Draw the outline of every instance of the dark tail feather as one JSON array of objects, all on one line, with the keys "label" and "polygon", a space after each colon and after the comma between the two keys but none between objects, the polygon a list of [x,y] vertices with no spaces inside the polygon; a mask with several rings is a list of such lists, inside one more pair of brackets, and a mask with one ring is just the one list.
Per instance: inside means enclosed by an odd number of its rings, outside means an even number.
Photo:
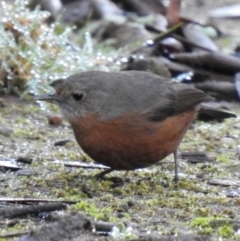
[{"label": "dark tail feather", "polygon": [[176,92],[175,93],[176,102],[174,108],[176,113],[177,112],[184,112],[185,110],[189,110],[202,103],[205,102],[213,101],[215,99],[204,92],[200,90],[190,87],[185,86],[187,85],[175,85]]},{"label": "dark tail feather", "polygon": [[206,121],[204,122],[211,121],[223,121],[224,119],[236,117],[236,115],[231,113],[220,110],[210,107],[208,107],[201,105],[199,111],[197,118],[197,120]]}]

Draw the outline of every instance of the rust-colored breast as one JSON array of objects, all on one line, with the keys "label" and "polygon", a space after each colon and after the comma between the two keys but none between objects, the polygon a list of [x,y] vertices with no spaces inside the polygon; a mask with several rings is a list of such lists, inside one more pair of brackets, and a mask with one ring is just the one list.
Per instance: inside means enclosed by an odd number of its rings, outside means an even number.
[{"label": "rust-colored breast", "polygon": [[176,150],[184,135],[195,116],[196,111],[192,110],[175,116],[170,117],[161,122],[156,122],[150,121],[141,115],[127,114],[127,113],[116,118],[105,121],[99,121],[96,115],[80,117],[70,120],[76,139],[80,146],[91,158],[100,163],[111,167],[117,170],[128,170],[147,167],[159,161]]}]

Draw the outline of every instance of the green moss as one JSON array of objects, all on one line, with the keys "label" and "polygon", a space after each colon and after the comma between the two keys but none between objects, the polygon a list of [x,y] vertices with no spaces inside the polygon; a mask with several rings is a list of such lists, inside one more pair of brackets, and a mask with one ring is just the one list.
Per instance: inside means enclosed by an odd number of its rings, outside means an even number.
[{"label": "green moss", "polygon": [[76,204],[75,207],[78,210],[80,210],[85,212],[92,217],[97,219],[98,220],[109,221],[113,219],[113,216],[112,209],[107,207],[99,208],[97,208],[94,204],[90,203],[87,201],[81,201]]},{"label": "green moss", "polygon": [[124,216],[125,218],[130,220],[131,218],[131,217],[128,213],[124,213]]},{"label": "green moss", "polygon": [[208,235],[212,234],[213,230],[209,225],[209,223],[212,219],[213,221],[213,217],[199,217],[195,218],[191,223],[191,226],[195,228],[199,231],[199,233],[203,234]]},{"label": "green moss", "polygon": [[229,156],[229,154],[223,153],[219,155],[217,155],[217,161],[220,162],[229,163],[231,160]]},{"label": "green moss", "polygon": [[210,174],[215,173],[219,171],[219,167],[215,166],[217,165],[213,165],[209,164],[211,165],[204,166],[204,173],[206,174]]},{"label": "green moss", "polygon": [[118,188],[114,188],[112,191],[112,194],[118,196],[120,196],[126,194],[125,190],[122,189],[122,188],[116,187]]},{"label": "green moss", "polygon": [[226,220],[222,220],[218,217],[197,217],[191,222],[191,226],[197,229],[199,233],[209,235],[215,232],[215,234],[224,238],[228,238],[233,237],[234,233],[234,231],[232,227],[231,228],[231,223]]},{"label": "green moss", "polygon": [[217,236],[218,235],[225,238],[231,237],[234,233],[234,231],[232,227],[228,225],[223,225],[225,226],[220,227],[217,232]]},{"label": "green moss", "polygon": [[[165,200],[157,199],[149,199],[151,200],[146,200],[144,203],[150,207],[157,205],[162,206],[162,204],[165,202],[163,201]],[[164,202],[160,202],[162,201]]]},{"label": "green moss", "polygon": [[78,188],[67,188],[61,189],[55,188],[53,191],[55,196],[58,198],[64,198],[70,200],[78,200],[89,197],[87,196],[88,195],[84,193]]},{"label": "green moss", "polygon": [[18,223],[13,226],[7,228],[7,231],[11,231],[22,230],[23,229],[25,225],[22,223],[20,222]]},{"label": "green moss", "polygon": [[191,191],[198,192],[202,191],[203,189],[203,185],[197,185],[199,184],[190,180],[186,180],[182,179],[182,181],[181,179],[178,185],[179,185],[179,189],[180,188]]},{"label": "green moss", "polygon": [[232,200],[226,197],[217,197],[216,200],[217,203],[223,205],[230,205],[228,204],[232,202]]},{"label": "green moss", "polygon": [[[154,166],[145,171],[130,171],[126,177],[125,172],[116,172],[107,175],[107,177],[117,176],[123,180],[123,185],[116,188],[111,180],[98,180],[91,178],[101,170],[65,167],[61,164],[55,164],[53,160],[69,160],[69,157],[82,160],[77,144],[73,142],[67,146],[53,148],[53,143],[57,140],[70,138],[71,131],[67,128],[58,127],[50,128],[44,115],[38,112],[28,112],[32,105],[25,102],[24,105],[16,104],[8,106],[6,113],[1,113],[0,120],[5,127],[13,129],[13,134],[9,137],[1,136],[2,158],[13,155],[13,146],[15,146],[14,155],[32,157],[34,161],[31,165],[21,163],[23,168],[32,168],[37,171],[37,175],[27,176],[14,175],[14,179],[8,173],[3,173],[4,183],[0,191],[1,196],[12,197],[29,197],[69,199],[85,202],[78,210],[75,205],[68,205],[68,209],[63,214],[73,211],[80,210],[86,213],[90,213],[93,219],[97,218],[101,220],[116,222],[122,224],[122,230],[131,223],[137,223],[136,229],[147,223],[143,228],[148,232],[157,232],[168,235],[185,231],[202,233],[210,235],[216,239],[230,240],[239,238],[231,232],[231,226],[235,228],[234,223],[220,223],[218,218],[227,220],[235,217],[239,208],[240,198],[228,198],[224,196],[230,187],[208,185],[207,179],[223,179],[236,180],[239,165],[237,152],[231,152],[231,163],[217,162],[198,164],[194,165],[183,161],[179,169],[181,174],[179,183],[176,187],[172,182],[174,168],[172,156],[166,157],[166,162],[159,166]],[[209,140],[215,142],[216,150],[225,150],[217,140],[213,139],[212,134],[209,130],[200,131],[204,136],[197,134],[198,141],[193,138],[199,129],[204,129],[205,125],[196,123],[195,127],[184,140],[187,144],[186,151],[204,151]],[[14,131],[20,129],[41,137],[30,141],[31,134],[17,135]],[[206,224],[199,222],[192,226],[198,217],[217,221]],[[205,175],[191,178],[186,174],[194,174],[202,173]],[[219,153],[215,151],[207,154],[215,159]],[[220,133],[216,131],[216,136],[221,138],[222,129]],[[21,120],[21,111],[27,114]],[[206,124],[207,128],[213,128],[212,124]],[[57,153],[62,153],[62,158],[58,158]],[[240,125],[237,119],[236,124]],[[199,142],[203,144],[197,146]]]},{"label": "green moss", "polygon": [[28,130],[28,128],[24,129],[25,128],[21,128],[19,129],[15,129],[14,136],[23,137],[21,138],[30,139],[38,139],[39,137],[39,136],[38,132],[34,131],[29,128]]},{"label": "green moss", "polygon": [[201,207],[197,208],[194,212],[194,214],[202,217],[208,217],[211,212],[211,211],[208,207],[202,208],[204,207]]},{"label": "green moss", "polygon": [[212,218],[214,217],[208,218],[210,217],[199,217],[195,218],[191,223],[191,226],[194,227],[199,227],[204,228],[209,226],[209,222],[214,219]]}]

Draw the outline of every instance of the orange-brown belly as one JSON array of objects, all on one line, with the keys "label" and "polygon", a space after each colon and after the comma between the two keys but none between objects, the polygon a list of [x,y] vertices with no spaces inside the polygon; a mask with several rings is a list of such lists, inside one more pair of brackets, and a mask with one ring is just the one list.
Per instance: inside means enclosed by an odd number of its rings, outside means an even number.
[{"label": "orange-brown belly", "polygon": [[140,115],[126,114],[116,118],[105,121],[100,121],[92,116],[90,117],[83,117],[72,120],[70,120],[77,142],[86,153],[93,159],[99,163],[106,165],[117,170],[130,170],[149,166],[159,161],[176,150],[189,126],[195,116],[196,111],[195,110],[170,117],[161,122],[156,122],[150,121]]}]

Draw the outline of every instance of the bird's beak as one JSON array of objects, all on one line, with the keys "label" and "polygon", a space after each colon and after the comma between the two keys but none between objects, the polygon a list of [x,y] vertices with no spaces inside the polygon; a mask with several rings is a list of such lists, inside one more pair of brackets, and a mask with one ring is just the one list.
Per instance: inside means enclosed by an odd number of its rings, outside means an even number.
[{"label": "bird's beak", "polygon": [[34,97],[34,100],[40,101],[55,102],[60,102],[60,99],[57,95],[53,94],[48,94],[44,95],[39,95]]}]

